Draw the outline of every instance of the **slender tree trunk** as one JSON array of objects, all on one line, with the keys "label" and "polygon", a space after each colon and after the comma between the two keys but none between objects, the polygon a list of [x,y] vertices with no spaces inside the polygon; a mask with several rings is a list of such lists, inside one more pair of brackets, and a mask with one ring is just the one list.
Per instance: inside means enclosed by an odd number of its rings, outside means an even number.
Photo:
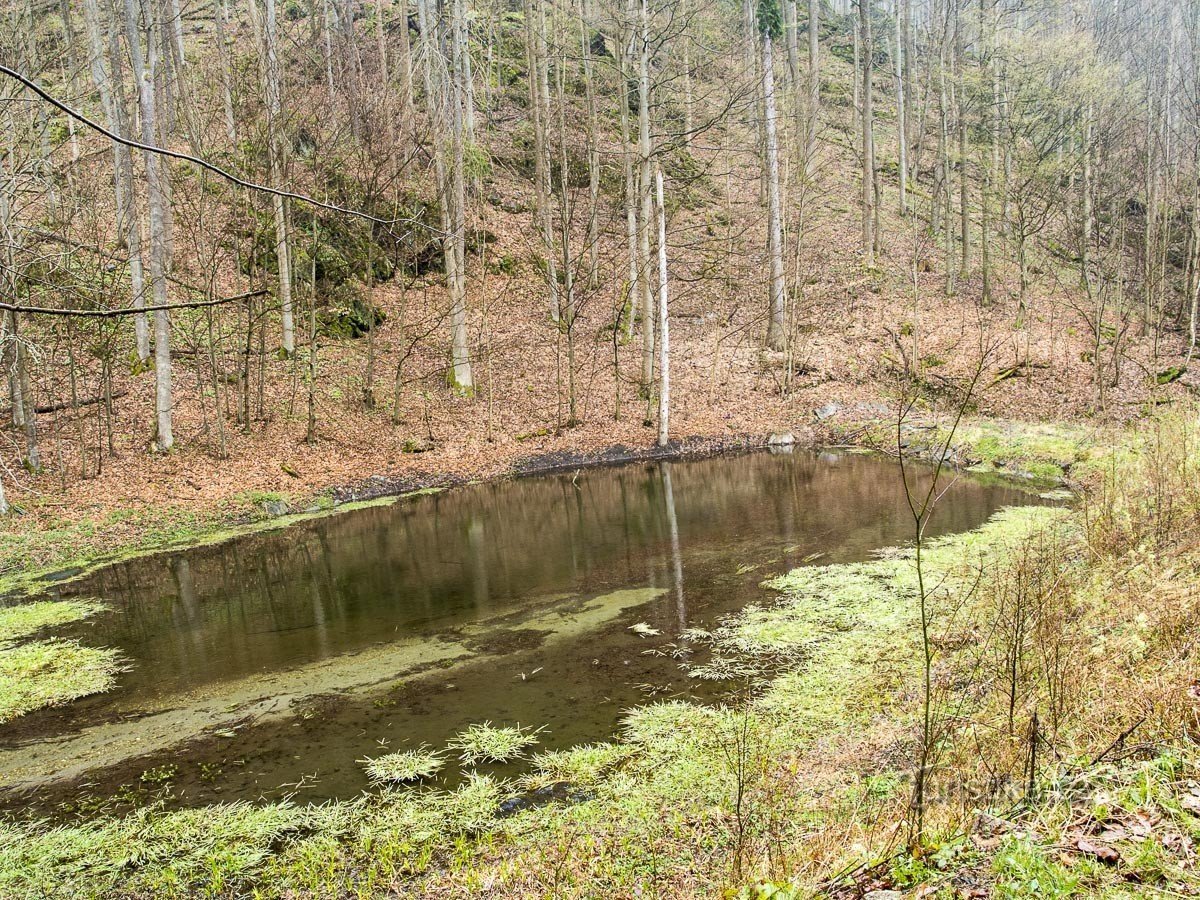
[{"label": "slender tree trunk", "polygon": [[669,441],[670,397],[668,273],[666,220],[662,172],[658,169],[656,176],[657,221],[658,225],[659,331],[659,370],[660,384],[658,410],[658,446],[665,447]]},{"label": "slender tree trunk", "polygon": [[[631,44],[622,37],[620,48],[618,65],[621,88],[619,95],[623,175],[625,188],[624,193],[627,244],[629,263],[627,337],[632,340],[640,296],[639,234],[637,193],[633,163],[636,141],[632,130],[629,113],[630,89],[629,59]],[[628,21],[632,22],[633,0],[627,0],[626,11]]]},{"label": "slender tree trunk", "polygon": [[28,349],[25,339],[19,334],[19,316],[13,312],[9,319],[11,338],[14,345],[14,377],[18,389],[14,394],[14,401],[21,405],[21,424],[25,440],[25,468],[34,473],[40,472],[42,467],[38,441],[38,431],[35,399],[29,369],[30,365]]},{"label": "slender tree trunk", "polygon": [[965,40],[961,16],[956,12],[956,45],[955,66],[957,70],[957,126],[959,169],[960,199],[961,263],[960,276],[964,281],[969,277],[971,268],[971,254],[969,200],[969,189],[966,116],[967,110],[967,100],[965,86]]},{"label": "slender tree trunk", "polygon": [[414,84],[414,72],[412,58],[412,50],[409,23],[408,1],[404,0],[400,6],[400,53],[401,89],[403,121],[408,123],[415,107]]},{"label": "slender tree trunk", "polygon": [[589,184],[587,216],[588,288],[595,291],[599,284],[599,227],[600,173],[599,120],[594,84],[593,64],[589,34],[589,6],[587,0],[580,0],[579,8],[583,73],[588,114],[587,128]]},{"label": "slender tree trunk", "polygon": [[639,53],[638,83],[639,87],[639,139],[640,177],[639,264],[643,273],[643,361],[642,380],[647,402],[653,395],[655,326],[654,298],[648,274],[651,270],[650,234],[652,213],[652,153],[650,131],[650,105],[651,99],[649,14],[648,0],[640,0],[638,43]]},{"label": "slender tree trunk", "polygon": [[908,216],[908,124],[905,51],[906,35],[908,28],[909,0],[896,0],[896,12],[897,24],[895,42],[895,67],[897,112],[896,123],[898,152],[899,208],[900,216]]},{"label": "slender tree trunk", "polygon": [[[84,0],[84,21],[90,49],[90,67],[100,98],[106,124],[110,131],[122,137],[127,135],[125,100],[118,88],[116,64],[118,58],[115,50],[116,36],[109,22],[102,25],[97,0]],[[140,215],[136,201],[131,155],[128,147],[118,141],[113,141],[114,189],[119,232],[126,243],[129,259],[133,305],[139,307],[144,306],[146,289],[143,258]],[[135,319],[136,351],[140,362],[146,362],[150,356],[149,326],[145,314],[136,314]]]},{"label": "slender tree trunk", "polygon": [[547,133],[549,126],[548,65],[545,41],[544,12],[540,0],[525,0],[527,54],[529,62],[529,80],[530,102],[534,131],[535,175],[535,201],[538,226],[542,240],[548,290],[549,312],[553,322],[559,323],[561,304],[551,216],[551,181]]},{"label": "slender tree trunk", "polygon": [[[287,144],[283,132],[281,75],[277,51],[277,21],[275,0],[263,0],[266,9],[258,10],[259,0],[251,0],[249,8],[256,25],[260,44],[260,71],[266,100],[269,170],[272,188],[280,189],[285,186],[286,154]],[[288,217],[288,205],[284,197],[274,193],[272,200],[274,219],[283,351],[290,358],[295,352],[292,267]]]},{"label": "slender tree trunk", "polygon": [[[694,125],[694,105],[690,35],[685,31],[678,37],[682,45],[684,134],[683,135],[683,145],[690,150],[692,148]],[[678,14],[683,21],[687,22],[688,10],[687,0],[680,0],[680,8]]]},{"label": "slender tree trunk", "polygon": [[859,27],[862,61],[862,131],[862,239],[864,256],[867,266],[875,266],[875,181],[873,92],[874,54],[871,31],[871,19],[869,9],[869,0],[858,0]]},{"label": "slender tree trunk", "polygon": [[769,322],[767,336],[767,345],[771,350],[782,351],[785,344],[785,286],[783,260],[779,159],[776,116],[776,102],[774,78],[773,41],[770,34],[764,31],[762,35],[762,89],[765,113],[767,176],[768,184],[768,250],[770,270],[769,297]]},{"label": "slender tree trunk", "polygon": [[[335,30],[335,19],[336,13],[330,0],[322,0],[322,14],[321,24],[323,51],[323,56],[327,89],[331,103],[335,101],[337,96],[337,86],[333,66],[333,55],[332,36]],[[250,0],[252,6],[258,0]],[[423,0],[418,0],[419,4]]]},{"label": "slender tree trunk", "polygon": [[222,88],[222,101],[226,134],[232,148],[237,145],[237,126],[233,98],[232,71],[233,66],[230,53],[228,32],[229,16],[228,0],[215,0],[214,25]]},{"label": "slender tree trunk", "polygon": [[450,171],[452,180],[453,252],[455,264],[451,286],[451,311],[453,386],[460,393],[468,395],[474,392],[474,382],[470,362],[466,302],[466,264],[465,251],[466,229],[465,152],[465,107],[469,105],[464,41],[465,17],[462,0],[453,0],[452,37],[453,49],[451,81],[448,97],[452,104],[451,123],[452,161]]},{"label": "slender tree trunk", "polygon": [[[153,146],[158,139],[155,82],[157,50],[153,36],[147,42],[144,54],[138,19],[137,0],[124,0],[126,30],[134,76],[137,83],[142,143]],[[166,228],[164,210],[163,174],[158,154],[143,150],[143,158],[150,230],[150,276],[154,306],[165,306],[168,302],[166,250]],[[172,365],[170,345],[170,319],[168,310],[160,309],[154,313],[154,345],[156,424],[155,444],[161,452],[169,451],[174,445],[172,426]]]},{"label": "slender tree trunk", "polygon": [[820,103],[820,73],[819,26],[820,0],[808,0],[808,80],[809,84],[808,121],[806,132],[805,167],[806,177],[811,180],[815,174],[817,142],[819,127]]}]

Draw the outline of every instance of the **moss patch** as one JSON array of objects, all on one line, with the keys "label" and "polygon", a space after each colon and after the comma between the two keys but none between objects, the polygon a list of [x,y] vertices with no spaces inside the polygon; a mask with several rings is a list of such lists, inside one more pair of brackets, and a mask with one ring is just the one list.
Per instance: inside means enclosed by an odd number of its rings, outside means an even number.
[{"label": "moss patch", "polygon": [[[1049,424],[997,419],[972,419],[959,424],[949,448],[949,460],[976,473],[999,473],[1041,481],[1061,481],[1075,467],[1086,462],[1098,453],[1098,443],[1094,431],[1081,425],[1058,423]],[[906,452],[917,457],[939,458],[950,434],[944,425],[923,423],[915,420],[906,425],[904,436]],[[839,439],[890,451],[896,448],[895,423],[872,422],[868,423],[851,423],[838,427]]]}]

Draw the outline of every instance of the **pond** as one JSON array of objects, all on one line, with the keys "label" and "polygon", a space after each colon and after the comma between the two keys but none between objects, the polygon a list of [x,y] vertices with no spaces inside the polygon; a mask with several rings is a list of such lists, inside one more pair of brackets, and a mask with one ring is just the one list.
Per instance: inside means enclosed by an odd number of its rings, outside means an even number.
[{"label": "pond", "polygon": [[[611,737],[629,706],[676,696],[704,698],[673,652],[686,628],[705,625],[751,602],[770,602],[762,580],[800,565],[859,560],[911,537],[912,524],[896,462],[874,455],[796,450],[592,469],[478,484],[327,517],[214,545],[135,559],[59,587],[52,597],[101,597],[107,611],[56,633],[94,645],[118,647],[129,663],[115,691],[0,726],[0,803],[11,812],[60,815],[109,801],[117,809],[160,797],[173,806],[293,795],[304,802],[355,796],[367,786],[361,759],[426,743],[439,748],[471,722],[543,727],[540,748],[558,748]],[[930,534],[969,530],[1004,506],[1038,501],[1017,486],[954,475],[930,525]]]}]

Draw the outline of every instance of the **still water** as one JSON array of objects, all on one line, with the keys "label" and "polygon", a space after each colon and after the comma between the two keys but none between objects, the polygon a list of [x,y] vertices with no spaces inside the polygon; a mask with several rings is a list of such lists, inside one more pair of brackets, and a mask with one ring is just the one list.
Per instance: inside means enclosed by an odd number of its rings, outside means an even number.
[{"label": "still water", "polygon": [[[165,792],[173,805],[294,794],[300,801],[354,796],[367,786],[359,759],[391,750],[443,744],[472,722],[544,726],[543,749],[611,737],[625,708],[654,699],[695,695],[696,688],[670,656],[646,651],[666,649],[687,627],[704,625],[750,602],[770,602],[762,580],[798,565],[861,560],[878,548],[905,542],[913,529],[896,463],[877,456],[796,451],[594,469],[481,484],[328,517],[216,545],[133,560],[61,587],[54,596],[100,597],[108,611],[57,633],[92,645],[118,647],[130,664],[114,692],[0,726],[0,803],[13,812],[51,812],[79,799],[120,794],[128,804]],[[1032,502],[1024,490],[958,476],[933,515],[930,534],[970,530],[1002,506]]]}]

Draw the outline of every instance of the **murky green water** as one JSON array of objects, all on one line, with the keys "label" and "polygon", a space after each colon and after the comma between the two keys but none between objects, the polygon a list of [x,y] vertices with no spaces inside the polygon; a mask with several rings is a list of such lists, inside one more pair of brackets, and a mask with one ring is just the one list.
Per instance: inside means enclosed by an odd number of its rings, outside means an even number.
[{"label": "murky green water", "polygon": [[[769,596],[761,580],[807,561],[846,562],[907,539],[912,528],[896,464],[876,456],[798,452],[597,469],[474,486],[314,521],[281,531],[121,564],[61,589],[61,596],[101,596],[110,611],[61,632],[95,645],[119,647],[131,663],[115,692],[27,717],[0,729],[0,799],[8,809],[27,812],[118,792],[134,803],[166,788],[175,804],[295,793],[302,800],[354,796],[367,785],[358,760],[388,750],[445,742],[472,721],[544,726],[543,747],[563,747],[612,735],[623,709],[649,699],[690,694],[695,688],[670,657],[645,652],[675,641],[680,631]],[[1003,505],[1031,502],[1028,493],[959,476],[934,514],[932,533],[970,530]],[[661,633],[646,638],[629,629],[640,621]]]}]

